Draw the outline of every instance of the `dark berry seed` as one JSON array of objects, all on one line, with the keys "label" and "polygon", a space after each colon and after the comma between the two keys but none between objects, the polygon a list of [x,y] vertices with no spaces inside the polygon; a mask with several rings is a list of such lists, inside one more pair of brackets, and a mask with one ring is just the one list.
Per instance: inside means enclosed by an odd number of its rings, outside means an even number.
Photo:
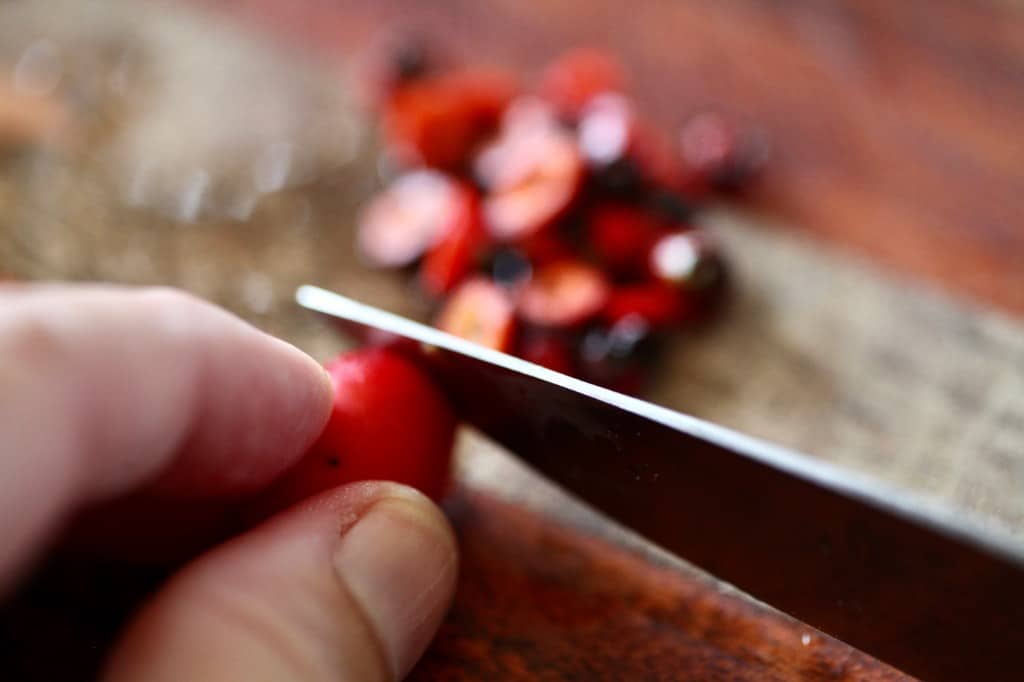
[{"label": "dark berry seed", "polygon": [[644,187],[645,179],[641,170],[633,160],[627,157],[621,157],[608,164],[594,169],[593,177],[595,186],[601,191],[609,195],[620,197],[633,197],[641,193]]},{"label": "dark berry seed", "polygon": [[428,54],[424,45],[417,41],[411,41],[398,46],[392,58],[395,79],[400,82],[407,82],[418,79],[426,74],[430,67]]},{"label": "dark berry seed", "polygon": [[503,287],[512,289],[520,287],[528,281],[532,275],[532,267],[530,262],[524,254],[516,249],[503,249],[494,254],[490,267],[492,277],[496,284]]},{"label": "dark berry seed", "polygon": [[648,200],[648,206],[651,211],[666,221],[673,224],[685,224],[690,222],[697,210],[695,206],[678,194],[667,190],[660,190],[653,193]]}]

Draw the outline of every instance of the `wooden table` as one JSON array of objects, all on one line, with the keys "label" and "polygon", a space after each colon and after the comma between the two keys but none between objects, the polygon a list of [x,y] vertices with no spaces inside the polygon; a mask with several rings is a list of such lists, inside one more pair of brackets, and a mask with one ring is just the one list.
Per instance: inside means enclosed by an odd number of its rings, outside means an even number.
[{"label": "wooden table", "polygon": [[[707,219],[729,245],[741,279],[737,301],[721,324],[674,350],[653,399],[935,496],[1024,538],[1024,440],[1024,335],[1018,318],[1024,311],[1024,17],[1014,2],[761,2],[749,0],[616,3],[611,0],[384,2],[358,0],[198,0],[303,52],[348,59],[384,28],[421,31],[457,55],[488,59],[532,72],[568,44],[605,45],[623,56],[635,75],[634,89],[643,104],[666,125],[710,105],[763,125],[775,149],[769,171],[743,212],[718,211]],[[490,445],[469,435],[460,453],[457,488],[445,505],[461,539],[462,571],[456,602],[439,636],[412,676],[416,679],[898,679],[900,673],[723,585],[585,509]],[[361,272],[347,249],[349,224],[321,230],[334,216],[351,216],[351,203],[337,187],[359,180],[345,175],[317,183],[304,195],[281,193],[260,204],[253,233],[183,227],[166,243],[152,214],[110,209],[122,221],[150,221],[155,240],[187,258],[171,266],[125,271],[98,258],[88,263],[52,257],[37,271],[27,266],[15,274],[175,282],[211,297],[323,357],[339,345],[326,329],[286,308],[290,287],[304,278],[403,312],[416,312],[401,286]],[[273,230],[299,213],[318,229],[289,242]],[[260,263],[275,259],[298,264],[270,282],[248,280]],[[44,212],[18,194],[19,215],[37,219]],[[99,181],[85,185],[99,197],[108,189]],[[228,283],[245,281],[241,296]]]}]

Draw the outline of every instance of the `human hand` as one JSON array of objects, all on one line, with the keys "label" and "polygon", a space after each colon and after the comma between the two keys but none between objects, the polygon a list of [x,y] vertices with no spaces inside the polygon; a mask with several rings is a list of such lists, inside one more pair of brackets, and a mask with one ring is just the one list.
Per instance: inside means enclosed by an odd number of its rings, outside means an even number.
[{"label": "human hand", "polygon": [[[232,502],[258,491],[299,459],[324,426],[331,403],[331,384],[321,368],[298,350],[260,332],[218,308],[171,290],[136,290],[95,286],[3,285],[0,294],[0,595],[11,596],[21,581],[29,580],[44,551],[71,545],[77,555],[138,559],[145,555],[176,556],[236,520]],[[110,649],[104,675],[110,680],[293,679],[396,679],[407,674],[441,621],[455,587],[456,551],[450,528],[436,507],[416,491],[393,484],[363,482],[328,491],[193,557],[145,602]],[[0,620],[17,619],[17,609],[2,609]],[[51,632],[20,632],[19,637],[53,637]],[[7,622],[9,631],[26,625]]]}]

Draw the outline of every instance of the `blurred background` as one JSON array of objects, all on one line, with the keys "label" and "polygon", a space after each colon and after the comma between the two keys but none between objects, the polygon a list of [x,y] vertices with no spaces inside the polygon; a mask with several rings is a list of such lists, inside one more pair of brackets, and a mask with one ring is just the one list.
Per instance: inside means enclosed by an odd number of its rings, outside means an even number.
[{"label": "blurred background", "polygon": [[[709,195],[694,221],[720,244],[734,278],[728,304],[711,324],[672,335],[645,395],[653,400],[882,478],[1024,539],[1024,155],[1024,5],[1017,1],[689,0],[619,3],[608,0],[509,1],[285,0],[9,0],[0,5],[0,278],[173,284],[215,301],[324,360],[344,346],[344,339],[292,303],[295,287],[308,282],[424,320],[431,308],[408,278],[369,267],[355,247],[359,210],[394,174],[393,159],[385,153],[373,98],[382,55],[413,36],[435,50],[445,64],[500,66],[530,84],[565,49],[589,45],[621,60],[636,107],[677,146],[681,127],[701,112],[716,111],[756,138],[760,173],[742,193]],[[459,474],[463,483],[518,500],[537,495],[527,473],[502,478],[509,465],[470,438]]]}]

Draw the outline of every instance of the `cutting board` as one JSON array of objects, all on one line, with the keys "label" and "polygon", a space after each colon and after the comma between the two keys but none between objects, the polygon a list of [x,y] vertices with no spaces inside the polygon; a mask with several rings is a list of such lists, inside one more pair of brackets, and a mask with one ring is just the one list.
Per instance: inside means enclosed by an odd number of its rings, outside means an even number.
[{"label": "cutting board", "polygon": [[[634,71],[637,97],[666,125],[711,105],[764,125],[775,149],[764,182],[742,207],[715,209],[704,220],[725,241],[738,276],[737,296],[719,323],[703,332],[677,340],[652,399],[906,486],[1024,538],[1024,368],[1024,228],[1024,90],[1024,16],[1018,6],[993,0],[966,5],[950,1],[891,3],[642,2],[625,7],[607,0],[524,3],[227,0],[209,1],[226,25],[259,27],[245,49],[270,51],[314,90],[327,92],[346,61],[382,30],[420,30],[457,55],[493,60],[530,73],[568,44],[600,44],[621,53]],[[478,435],[462,438],[455,488],[444,505],[460,537],[461,577],[452,612],[413,676],[417,679],[898,679],[899,672],[717,581],[682,559],[668,556],[571,499]],[[0,184],[0,236],[0,267],[21,276],[176,283],[219,302],[324,359],[345,343],[289,303],[293,286],[307,280],[403,313],[422,316],[423,308],[398,279],[367,273],[351,253],[351,211],[373,183],[369,158],[258,197],[240,222],[229,217],[169,216],[158,207],[126,205],[115,176],[98,172],[87,158],[69,154],[50,193],[21,192],[34,167],[27,156],[7,167],[10,180]],[[345,104],[331,101],[327,110],[344,114]]]}]

